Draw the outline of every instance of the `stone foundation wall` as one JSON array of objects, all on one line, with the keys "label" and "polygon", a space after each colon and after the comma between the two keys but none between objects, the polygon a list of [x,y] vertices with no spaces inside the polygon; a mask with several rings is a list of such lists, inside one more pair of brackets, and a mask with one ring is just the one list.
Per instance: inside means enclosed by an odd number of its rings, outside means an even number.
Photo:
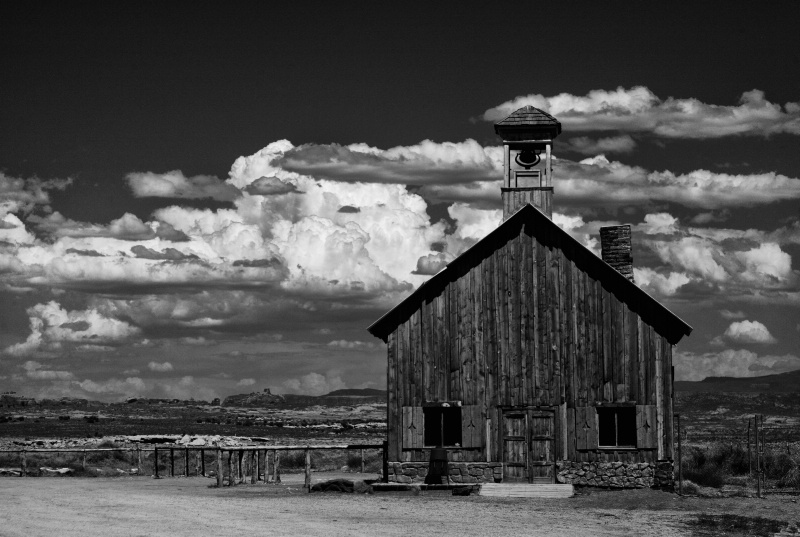
[{"label": "stone foundation wall", "polygon": [[[502,464],[497,462],[473,462],[467,463],[449,462],[448,467],[449,478],[451,483],[493,483],[502,481]],[[397,483],[424,483],[427,476],[429,466],[427,462],[395,462],[389,464],[389,481]]]},{"label": "stone foundation wall", "polygon": [[593,486],[613,488],[656,488],[670,490],[674,487],[673,466],[673,461],[662,461],[655,463],[592,462],[557,461],[556,466],[558,483],[570,483],[574,485]]}]

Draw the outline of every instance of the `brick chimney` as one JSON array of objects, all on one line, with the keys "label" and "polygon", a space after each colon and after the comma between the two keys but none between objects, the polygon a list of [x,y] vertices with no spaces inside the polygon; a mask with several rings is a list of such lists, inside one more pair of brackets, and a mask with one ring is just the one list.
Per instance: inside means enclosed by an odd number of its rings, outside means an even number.
[{"label": "brick chimney", "polygon": [[634,281],[632,251],[631,234],[631,229],[630,225],[600,227],[601,247],[602,259],[611,266],[632,282]]}]

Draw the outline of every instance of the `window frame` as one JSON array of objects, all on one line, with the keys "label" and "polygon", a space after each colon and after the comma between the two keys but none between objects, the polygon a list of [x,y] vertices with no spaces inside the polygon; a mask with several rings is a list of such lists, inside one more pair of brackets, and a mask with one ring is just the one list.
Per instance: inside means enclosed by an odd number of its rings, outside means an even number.
[{"label": "window frame", "polygon": [[[596,406],[597,440],[597,449],[604,450],[634,450],[638,449],[638,434],[636,405]],[[613,414],[614,418],[614,444],[605,444],[600,441],[606,434],[605,426],[608,427],[608,422],[600,417],[604,413]],[[631,443],[620,443],[620,426],[627,426],[628,430],[625,435]],[[620,423],[620,419],[624,412],[625,423]]]},{"label": "window frame", "polygon": [[[422,444],[424,448],[446,447],[447,448],[459,448],[463,447],[463,413],[461,405],[451,404],[440,404],[430,405],[431,404],[422,406],[423,424],[423,428],[422,435],[423,439]],[[434,429],[429,432],[429,427],[433,427],[433,423],[430,420],[432,415],[438,416],[438,434],[439,443],[429,443],[431,433],[436,432]],[[456,440],[455,433],[457,428],[457,442],[445,443],[445,440]],[[448,419],[449,428],[444,421]],[[449,418],[446,414],[450,414]]]}]

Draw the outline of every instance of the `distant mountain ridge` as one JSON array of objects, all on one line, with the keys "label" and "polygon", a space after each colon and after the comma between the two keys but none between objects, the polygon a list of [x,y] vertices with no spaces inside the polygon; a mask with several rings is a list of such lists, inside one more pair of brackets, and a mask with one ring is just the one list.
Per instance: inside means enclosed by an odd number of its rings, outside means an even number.
[{"label": "distant mountain ridge", "polygon": [[749,393],[800,392],[800,370],[785,373],[755,377],[708,377],[701,381],[674,381],[675,391],[694,393],[744,392]]},{"label": "distant mountain ridge", "polygon": [[365,388],[361,389],[345,389],[335,390],[321,397],[355,396],[362,397],[377,397],[386,396],[386,390],[382,390],[369,388]]}]

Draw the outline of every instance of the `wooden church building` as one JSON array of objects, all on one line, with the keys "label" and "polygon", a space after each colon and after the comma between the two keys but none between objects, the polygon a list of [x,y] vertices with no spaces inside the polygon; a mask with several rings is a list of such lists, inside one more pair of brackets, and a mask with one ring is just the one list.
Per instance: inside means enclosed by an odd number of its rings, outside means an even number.
[{"label": "wooden church building", "polygon": [[504,144],[503,222],[368,328],[370,333],[388,343],[388,417],[389,481],[410,483],[431,480],[431,449],[446,449],[448,479],[452,482],[497,482],[566,483],[612,487],[671,487],[673,467],[673,382],[672,347],[693,329],[636,285],[633,280],[629,225],[601,229],[603,260],[552,222],[553,177],[551,155],[553,140],[561,131],[561,124],[549,114],[528,105],[494,125]]}]

